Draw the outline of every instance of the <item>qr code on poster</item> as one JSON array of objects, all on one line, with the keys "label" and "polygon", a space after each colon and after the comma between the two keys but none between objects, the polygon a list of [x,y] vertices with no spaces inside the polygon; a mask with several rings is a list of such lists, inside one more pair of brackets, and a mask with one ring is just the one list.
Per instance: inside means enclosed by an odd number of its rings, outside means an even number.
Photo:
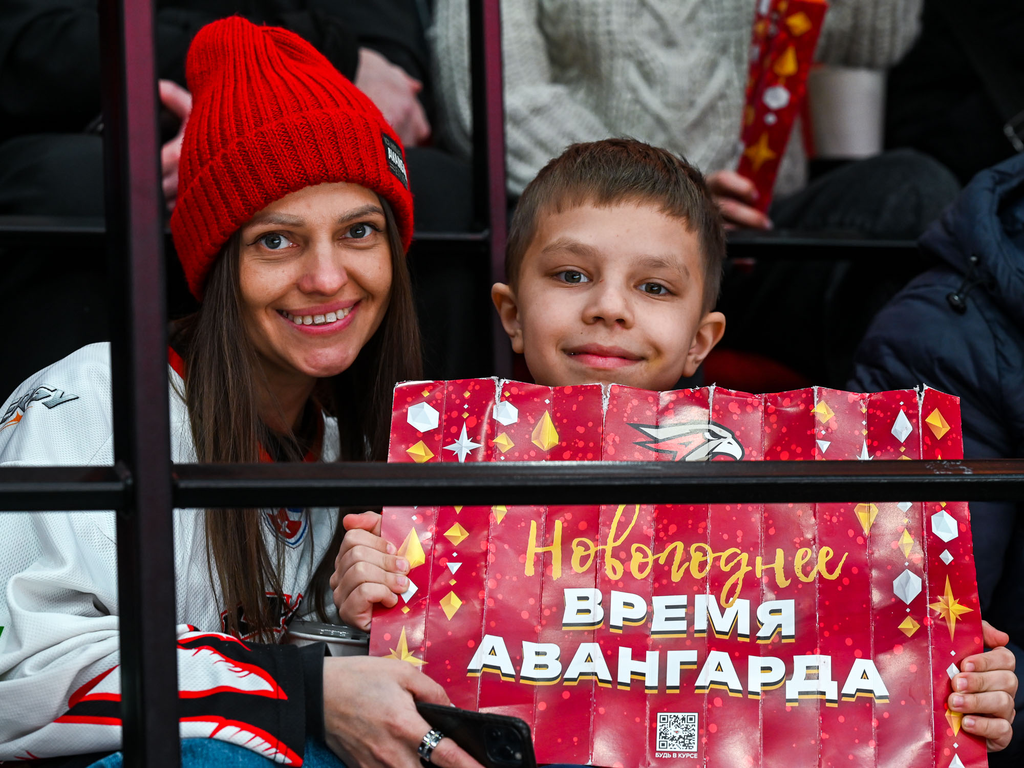
[{"label": "qr code on poster", "polygon": [[657,713],[657,749],[661,751],[684,752],[697,752],[697,713]]}]

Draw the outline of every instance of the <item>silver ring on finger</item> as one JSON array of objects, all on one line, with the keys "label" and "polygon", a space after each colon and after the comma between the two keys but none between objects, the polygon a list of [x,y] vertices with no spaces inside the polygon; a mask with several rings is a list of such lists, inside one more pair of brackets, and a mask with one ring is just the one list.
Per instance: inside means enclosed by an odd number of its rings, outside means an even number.
[{"label": "silver ring on finger", "polygon": [[432,729],[425,734],[417,748],[417,752],[421,759],[428,763],[431,762],[431,756],[434,750],[443,738],[445,738],[442,732]]}]

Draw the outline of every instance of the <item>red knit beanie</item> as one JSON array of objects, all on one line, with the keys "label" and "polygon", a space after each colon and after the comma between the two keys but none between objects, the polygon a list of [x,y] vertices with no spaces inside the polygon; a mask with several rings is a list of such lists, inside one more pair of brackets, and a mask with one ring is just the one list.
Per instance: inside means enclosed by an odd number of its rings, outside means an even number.
[{"label": "red knit beanie", "polygon": [[285,29],[257,26],[237,16],[211,23],[200,30],[191,44],[186,65],[187,82],[194,102],[184,135],[179,167],[179,192],[171,218],[171,233],[192,294],[201,300],[207,275],[224,243],[243,225],[267,205],[295,191],[326,182],[352,182],[387,198],[394,212],[405,249],[409,246],[413,229],[413,209],[401,143],[376,106],[306,41]]}]

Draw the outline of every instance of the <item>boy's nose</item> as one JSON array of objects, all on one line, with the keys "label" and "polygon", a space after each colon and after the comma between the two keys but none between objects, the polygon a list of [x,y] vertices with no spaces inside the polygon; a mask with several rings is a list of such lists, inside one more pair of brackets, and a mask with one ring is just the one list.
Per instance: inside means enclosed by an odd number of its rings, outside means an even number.
[{"label": "boy's nose", "polygon": [[327,296],[333,296],[347,283],[349,279],[342,254],[338,253],[331,242],[314,243],[309,249],[304,260],[303,271],[298,286],[303,293]]},{"label": "boy's nose", "polygon": [[633,321],[632,308],[626,291],[621,287],[605,281],[599,281],[590,292],[589,300],[585,310],[584,320],[588,323],[596,323],[601,322],[611,325],[619,324],[629,327]]}]

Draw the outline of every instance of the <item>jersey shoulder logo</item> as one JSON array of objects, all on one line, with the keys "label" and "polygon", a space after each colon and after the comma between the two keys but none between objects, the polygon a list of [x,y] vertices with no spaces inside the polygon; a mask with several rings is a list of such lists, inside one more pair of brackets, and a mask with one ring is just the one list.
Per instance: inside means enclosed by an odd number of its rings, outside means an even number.
[{"label": "jersey shoulder logo", "polygon": [[15,426],[20,423],[28,409],[35,403],[40,403],[48,409],[52,409],[61,404],[79,399],[79,396],[68,393],[61,389],[43,385],[15,399],[0,417],[0,430]]}]

